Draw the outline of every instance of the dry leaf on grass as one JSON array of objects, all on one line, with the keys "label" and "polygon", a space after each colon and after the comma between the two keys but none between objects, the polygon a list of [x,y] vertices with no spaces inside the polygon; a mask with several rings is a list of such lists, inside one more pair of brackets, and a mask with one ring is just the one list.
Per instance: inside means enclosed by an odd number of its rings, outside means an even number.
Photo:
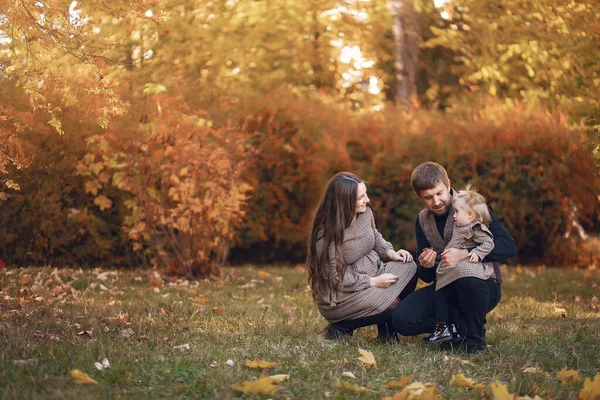
[{"label": "dry leaf on grass", "polygon": [[97,384],[98,382],[92,378],[87,374],[77,369],[70,371],[70,375],[75,379],[75,383],[78,384]]},{"label": "dry leaf on grass", "polygon": [[357,359],[363,363],[366,367],[375,367],[376,369],[376,363],[375,359],[373,355],[370,351],[362,349],[358,349],[360,355]]},{"label": "dry leaf on grass", "polygon": [[585,379],[584,384],[582,389],[579,393],[578,398],[581,400],[585,400],[600,399],[600,373],[597,373],[593,379],[587,378]]},{"label": "dry leaf on grass", "polygon": [[257,274],[257,276],[259,279],[263,279],[267,278],[270,274],[267,272],[263,270],[259,270]]},{"label": "dry leaf on grass", "polygon": [[174,346],[173,349],[185,351],[183,350],[190,350],[190,346],[189,343],[185,343],[187,344],[177,345],[179,346]]},{"label": "dry leaf on grass", "polygon": [[396,393],[392,398],[394,400],[442,400],[441,396],[437,394],[437,388],[428,383],[414,382],[405,387],[402,391]]},{"label": "dry leaf on grass", "polygon": [[397,389],[402,389],[408,385],[412,380],[414,376],[414,374],[410,374],[412,375],[406,376],[404,377],[399,380],[395,381],[391,381],[387,382],[385,386],[386,388]]},{"label": "dry leaf on grass", "polygon": [[356,378],[355,374],[349,371],[344,371],[341,375],[352,379],[356,379]]},{"label": "dry leaf on grass", "polygon": [[93,329],[89,329],[91,330],[84,330],[77,333],[78,336],[84,337],[88,336],[86,337],[92,338],[93,336]]},{"label": "dry leaf on grass", "polygon": [[338,388],[350,391],[362,393],[366,392],[370,392],[370,390],[364,387],[355,386],[350,383],[346,381],[342,381],[336,385],[336,388]]},{"label": "dry leaf on grass", "polygon": [[562,368],[557,374],[557,379],[564,384],[569,383],[576,384],[582,381],[579,375],[579,371],[575,370],[570,370],[566,368]]},{"label": "dry leaf on grass", "polygon": [[249,368],[253,368],[268,369],[280,366],[280,363],[274,362],[270,362],[258,359],[257,360],[249,361],[245,361],[244,365]]},{"label": "dry leaf on grass", "polygon": [[99,362],[95,362],[94,364],[97,369],[101,371],[106,369],[110,368],[110,364],[108,359],[106,358],[104,358],[101,363]]},{"label": "dry leaf on grass", "polygon": [[508,389],[507,389],[506,385],[505,385],[498,381],[495,381],[491,383],[490,382],[489,387],[493,394],[493,399],[496,400],[514,400],[515,396],[515,395],[509,393]]},{"label": "dry leaf on grass", "polygon": [[135,335],[135,332],[130,328],[126,328],[120,332],[121,336],[125,338],[130,338]]},{"label": "dry leaf on grass", "polygon": [[462,374],[457,374],[452,377],[450,383],[455,386],[464,388],[473,389],[477,391],[482,394],[486,392],[487,390],[486,386],[482,384],[476,383],[471,379],[467,378]]},{"label": "dry leaf on grass", "polygon": [[269,376],[261,378],[256,381],[245,381],[240,384],[242,385],[233,385],[230,387],[237,391],[245,393],[268,394],[274,394],[277,389],[276,383],[279,383],[285,380],[289,379],[289,375],[284,375],[279,375]]}]

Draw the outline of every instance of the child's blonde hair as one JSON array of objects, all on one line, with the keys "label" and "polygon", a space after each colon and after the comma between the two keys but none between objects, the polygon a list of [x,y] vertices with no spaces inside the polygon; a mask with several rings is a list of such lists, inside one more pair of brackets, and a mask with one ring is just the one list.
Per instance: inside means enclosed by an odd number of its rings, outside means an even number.
[{"label": "child's blonde hair", "polygon": [[453,197],[453,203],[461,202],[470,210],[474,212],[475,216],[475,220],[480,222],[488,227],[492,219],[491,218],[488,207],[487,207],[485,198],[480,194],[469,184],[464,189],[457,192]]}]

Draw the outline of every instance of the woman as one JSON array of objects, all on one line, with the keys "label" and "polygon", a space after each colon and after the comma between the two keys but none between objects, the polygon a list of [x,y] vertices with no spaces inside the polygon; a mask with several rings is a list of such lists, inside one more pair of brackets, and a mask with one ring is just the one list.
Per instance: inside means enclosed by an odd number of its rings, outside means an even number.
[{"label": "woman", "polygon": [[398,302],[414,290],[416,283],[416,266],[407,250],[394,251],[392,245],[377,231],[365,184],[358,176],[347,172],[341,172],[332,177],[328,183],[314,219],[309,240],[307,263],[309,274],[309,283],[313,293],[313,297],[321,314],[330,322],[325,332],[325,338],[335,339],[352,334],[353,330],[368,325],[377,324],[379,340],[392,341],[397,337],[391,326],[391,315]]}]

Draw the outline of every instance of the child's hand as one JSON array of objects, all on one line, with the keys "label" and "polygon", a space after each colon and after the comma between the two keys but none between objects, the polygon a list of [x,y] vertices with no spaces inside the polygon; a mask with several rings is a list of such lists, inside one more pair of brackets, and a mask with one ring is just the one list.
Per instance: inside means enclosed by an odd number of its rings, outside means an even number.
[{"label": "child's hand", "polygon": [[470,253],[470,256],[469,261],[472,263],[476,263],[480,262],[480,259],[478,255],[474,253]]},{"label": "child's hand", "polygon": [[413,260],[413,258],[411,254],[407,251],[403,249],[400,249],[397,253],[400,258],[399,260],[406,263],[414,261]]}]

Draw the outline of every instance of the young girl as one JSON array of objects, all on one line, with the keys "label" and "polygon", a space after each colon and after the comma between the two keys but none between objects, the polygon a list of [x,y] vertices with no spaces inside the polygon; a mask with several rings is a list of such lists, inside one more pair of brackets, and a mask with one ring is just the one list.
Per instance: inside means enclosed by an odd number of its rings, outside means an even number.
[{"label": "young girl", "polygon": [[416,284],[416,265],[410,253],[405,250],[394,251],[392,245],[383,238],[376,228],[372,209],[370,205],[365,183],[356,175],[346,172],[341,172],[332,177],[327,185],[314,219],[309,240],[307,263],[310,286],[319,311],[330,323],[325,332],[325,338],[335,339],[352,334],[353,329],[374,324],[378,326],[380,339],[386,341],[394,340],[395,334],[391,325],[392,313],[399,300],[413,291]]},{"label": "young girl", "polygon": [[455,221],[451,239],[446,249],[452,248],[465,249],[469,250],[469,259],[453,267],[438,267],[436,274],[436,290],[434,296],[434,300],[436,311],[436,326],[433,333],[423,339],[425,343],[430,344],[459,339],[460,335],[455,324],[457,319],[455,315],[450,315],[448,303],[453,293],[452,282],[465,277],[473,277],[486,280],[493,276],[493,266],[481,262],[494,248],[493,236],[488,228],[491,218],[484,198],[468,185],[465,189],[458,192],[453,196],[452,207]]}]

